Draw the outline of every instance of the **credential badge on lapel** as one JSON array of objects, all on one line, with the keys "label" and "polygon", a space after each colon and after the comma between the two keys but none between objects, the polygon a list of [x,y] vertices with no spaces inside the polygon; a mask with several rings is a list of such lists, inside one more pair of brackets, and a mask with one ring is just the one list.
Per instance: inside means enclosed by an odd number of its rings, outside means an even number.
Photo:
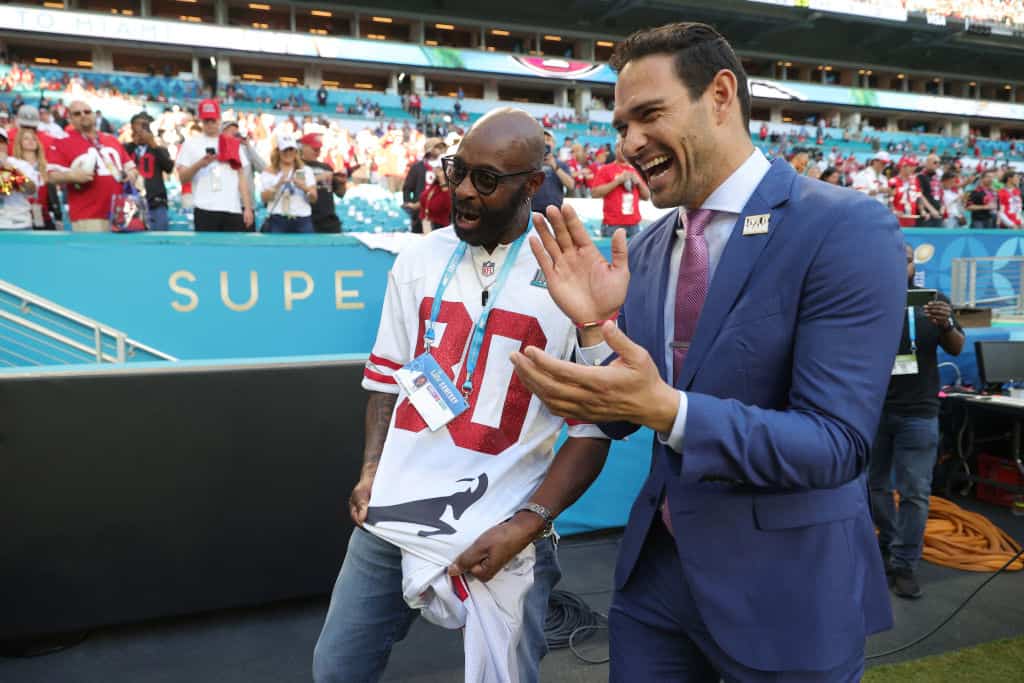
[{"label": "credential badge on lapel", "polygon": [[769,230],[769,226],[770,214],[749,215],[745,219],[742,234],[744,236],[767,234]]},{"label": "credential badge on lapel", "polygon": [[538,268],[531,282],[531,285],[537,287],[547,289],[547,282],[542,269]]}]

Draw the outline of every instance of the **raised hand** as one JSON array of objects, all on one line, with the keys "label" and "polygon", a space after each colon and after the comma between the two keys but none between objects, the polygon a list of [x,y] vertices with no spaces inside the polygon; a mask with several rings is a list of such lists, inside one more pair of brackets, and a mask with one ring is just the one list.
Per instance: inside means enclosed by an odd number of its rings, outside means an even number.
[{"label": "raised hand", "polygon": [[594,244],[584,225],[570,205],[566,204],[560,209],[549,205],[546,213],[550,229],[540,214],[534,214],[534,225],[540,237],[530,236],[530,246],[545,276],[551,297],[564,313],[574,322],[579,324],[609,319],[617,313],[625,300],[629,277],[625,231],[619,228],[612,237],[612,262],[608,262]]}]

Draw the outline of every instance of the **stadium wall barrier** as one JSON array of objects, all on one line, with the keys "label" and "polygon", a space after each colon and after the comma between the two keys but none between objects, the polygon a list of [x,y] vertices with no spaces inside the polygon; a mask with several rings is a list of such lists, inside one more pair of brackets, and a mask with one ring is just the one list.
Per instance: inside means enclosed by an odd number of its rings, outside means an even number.
[{"label": "stadium wall barrier", "polygon": [[[350,235],[277,236],[253,234],[218,235],[186,233],[104,235],[28,233],[0,233],[0,278],[121,330],[141,342],[182,359],[246,358],[369,353],[374,341],[386,283],[386,274],[395,256],[385,249],[371,249]],[[1020,233],[992,230],[911,229],[906,231],[925,285],[949,292],[952,259],[970,256],[1010,256],[1024,254],[1024,237]],[[397,247],[409,234],[370,235],[376,245]],[[598,242],[607,253],[608,239]]]},{"label": "stadium wall barrier", "polygon": [[[29,369],[0,373],[0,515],[6,531],[0,549],[0,641],[168,616],[256,604],[330,592],[352,527],[345,502],[360,473],[365,395],[359,388],[363,359],[267,359],[243,362],[185,362],[173,365],[150,363],[119,370],[108,367],[62,368],[44,373]],[[617,442],[599,479],[580,500],[560,516],[556,526],[563,535],[623,525],[649,467],[651,434],[645,430],[627,441]]]}]

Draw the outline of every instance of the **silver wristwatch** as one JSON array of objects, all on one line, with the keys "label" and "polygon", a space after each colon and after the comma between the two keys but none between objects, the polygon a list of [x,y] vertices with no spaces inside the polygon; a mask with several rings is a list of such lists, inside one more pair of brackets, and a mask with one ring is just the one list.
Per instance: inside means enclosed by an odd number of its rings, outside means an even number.
[{"label": "silver wristwatch", "polygon": [[544,538],[552,535],[554,517],[547,508],[539,504],[532,502],[526,502],[516,511],[528,511],[540,516],[545,523],[545,527],[537,538]]}]

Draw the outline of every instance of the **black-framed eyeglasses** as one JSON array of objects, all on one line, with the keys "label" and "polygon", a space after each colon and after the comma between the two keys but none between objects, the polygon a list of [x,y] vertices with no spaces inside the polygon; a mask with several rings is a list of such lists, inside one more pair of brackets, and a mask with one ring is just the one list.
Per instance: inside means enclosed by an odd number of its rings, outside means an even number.
[{"label": "black-framed eyeglasses", "polygon": [[474,168],[467,165],[455,156],[446,156],[441,159],[443,171],[450,187],[454,189],[468,176],[475,189],[482,195],[486,196],[495,192],[501,181],[507,178],[536,173],[538,169],[531,169],[517,172],[500,174],[483,168]]}]

